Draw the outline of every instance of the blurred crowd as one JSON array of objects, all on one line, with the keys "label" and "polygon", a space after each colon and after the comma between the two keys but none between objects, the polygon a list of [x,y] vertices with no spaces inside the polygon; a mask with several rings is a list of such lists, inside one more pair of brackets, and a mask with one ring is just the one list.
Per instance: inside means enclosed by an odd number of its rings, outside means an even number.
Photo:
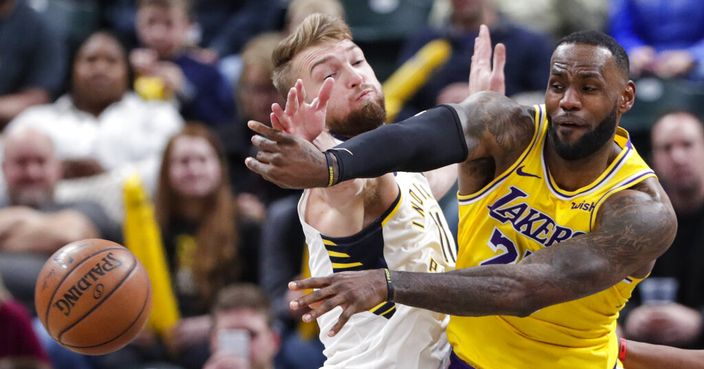
[{"label": "blurred crowd", "polygon": [[[307,254],[296,210],[299,192],[279,188],[247,170],[243,159],[253,154],[247,120],[268,122],[272,103],[285,101],[272,84],[272,52],[279,42],[308,15],[317,11],[345,18],[380,80],[385,80],[435,39],[446,40],[451,51],[407,96],[394,120],[405,118],[438,104],[459,102],[466,97],[470,59],[480,23],[490,26],[493,41],[507,46],[506,94],[523,103],[541,103],[554,41],[575,30],[596,29],[610,33],[629,53],[632,78],[637,82],[638,103],[623,121],[639,151],[649,159],[671,197],[680,224],[675,244],[659,261],[621,317],[621,332],[627,338],[691,348],[704,348],[704,122],[704,3],[692,0],[537,0],[531,1],[485,0],[0,0],[0,194],[0,368],[112,369],[116,368],[317,369],[325,359],[316,326],[303,323],[287,307],[295,295],[287,289],[287,281],[307,275]],[[122,193],[125,181],[136,174],[152,202],[180,318],[166,334],[147,330],[123,350],[105,356],[87,357],[69,352],[51,340],[36,319],[32,303],[35,279],[45,260],[62,245],[85,238],[104,238],[124,243],[125,206]],[[246,340],[245,352],[232,352],[223,341]],[[457,224],[455,201],[445,201],[449,224]]]}]

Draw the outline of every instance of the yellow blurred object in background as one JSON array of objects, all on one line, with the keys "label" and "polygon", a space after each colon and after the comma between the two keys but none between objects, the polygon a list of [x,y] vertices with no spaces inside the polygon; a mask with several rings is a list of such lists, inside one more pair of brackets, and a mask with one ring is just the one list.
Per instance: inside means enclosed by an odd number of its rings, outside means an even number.
[{"label": "yellow blurred object in background", "polygon": [[430,42],[418,51],[412,58],[407,61],[386,80],[383,85],[387,115],[387,122],[393,121],[405,102],[416,93],[419,88],[424,84],[431,75],[434,70],[444,64],[450,56],[452,51],[449,42],[443,39],[438,39]]},{"label": "yellow blurred object in background", "polygon": [[125,244],[133,254],[137,256],[148,272],[152,287],[152,310],[149,319],[148,326],[153,329],[163,337],[166,338],[180,318],[177,302],[173,288],[159,228],[156,220],[153,206],[144,189],[139,176],[135,173],[126,180],[123,186],[125,214],[123,233]]},{"label": "yellow blurred object in background", "polygon": [[139,96],[146,100],[166,100],[170,98],[167,93],[165,83],[161,78],[153,76],[138,76],[134,82],[134,90]]}]

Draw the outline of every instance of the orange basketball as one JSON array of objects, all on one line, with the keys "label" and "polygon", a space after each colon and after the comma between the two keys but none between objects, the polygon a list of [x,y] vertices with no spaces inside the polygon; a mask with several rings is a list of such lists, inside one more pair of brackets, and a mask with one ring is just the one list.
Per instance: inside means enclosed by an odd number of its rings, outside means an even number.
[{"label": "orange basketball", "polygon": [[38,317],[52,338],[70,350],[89,355],[101,355],[115,351],[125,346],[143,329],[151,308],[151,288],[146,270],[130,251],[117,243],[101,239],[87,239],[68,244],[54,253],[44,265],[37,279],[35,290],[35,303]]}]

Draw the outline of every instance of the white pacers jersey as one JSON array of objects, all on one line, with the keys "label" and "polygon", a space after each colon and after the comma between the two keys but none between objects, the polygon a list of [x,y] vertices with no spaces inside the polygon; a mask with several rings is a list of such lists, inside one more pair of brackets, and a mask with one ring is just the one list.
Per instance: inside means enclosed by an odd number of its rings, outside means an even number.
[{"label": "white pacers jersey", "polygon": [[[421,173],[397,173],[395,178],[400,190],[397,198],[381,217],[356,234],[348,237],[327,237],[305,222],[304,217],[309,191],[305,190],[298,204],[299,217],[306,237],[310,258],[310,270],[313,277],[327,276],[337,272],[383,268],[398,271],[427,272],[441,272],[453,269],[456,258],[456,247],[441,210],[430,189],[427,181]],[[437,369],[449,354],[450,348],[445,335],[445,329],[449,319],[446,315],[393,303],[385,302],[367,312],[355,314],[335,337],[328,337],[327,333],[336,322],[342,310],[339,306],[317,319],[321,331],[320,338],[325,346],[324,354],[327,358],[323,368],[404,369]]]}]

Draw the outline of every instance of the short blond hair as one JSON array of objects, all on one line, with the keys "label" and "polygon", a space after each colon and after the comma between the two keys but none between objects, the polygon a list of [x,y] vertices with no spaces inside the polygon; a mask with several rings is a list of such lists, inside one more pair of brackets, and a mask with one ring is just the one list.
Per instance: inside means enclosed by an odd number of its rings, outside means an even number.
[{"label": "short blond hair", "polygon": [[348,26],[341,18],[323,14],[317,13],[308,16],[295,30],[283,40],[279,44],[272,54],[272,59],[274,64],[273,83],[279,93],[285,98],[289,88],[293,86],[296,77],[292,75],[291,64],[293,58],[307,48],[314,46],[327,41],[335,41],[352,40],[352,35]]}]

